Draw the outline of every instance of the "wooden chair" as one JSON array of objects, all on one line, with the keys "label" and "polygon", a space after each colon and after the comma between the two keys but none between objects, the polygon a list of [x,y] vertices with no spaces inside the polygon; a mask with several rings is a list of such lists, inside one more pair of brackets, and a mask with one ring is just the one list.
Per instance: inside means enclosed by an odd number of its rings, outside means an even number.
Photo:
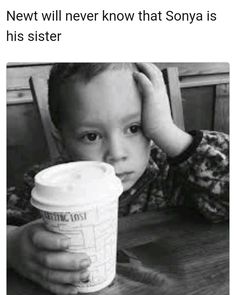
[{"label": "wooden chair", "polygon": [[[55,128],[50,118],[48,107],[48,100],[47,102],[48,93],[47,80],[42,78],[36,77],[31,77],[29,81],[33,99],[37,107],[38,112],[40,117],[46,140],[48,147],[51,160],[52,159],[60,155],[60,147],[57,140],[56,135]],[[163,74],[169,96],[170,104],[173,120],[178,127],[184,130],[184,120],[182,103],[180,87],[179,79],[178,68],[174,67],[171,67],[163,70]]]},{"label": "wooden chair", "polygon": [[184,119],[181,92],[178,69],[177,67],[170,67],[163,70],[162,71],[166,86],[169,98],[170,106],[172,114],[172,117],[174,122],[180,129],[185,130]]},{"label": "wooden chair", "polygon": [[47,79],[46,79],[34,76],[36,77],[30,77],[29,81],[32,94],[33,100],[36,106],[39,116],[43,129],[49,153],[51,159],[53,159],[59,156],[60,154],[60,148],[57,139],[55,135],[56,134],[54,125],[51,120],[48,107],[48,90]]}]

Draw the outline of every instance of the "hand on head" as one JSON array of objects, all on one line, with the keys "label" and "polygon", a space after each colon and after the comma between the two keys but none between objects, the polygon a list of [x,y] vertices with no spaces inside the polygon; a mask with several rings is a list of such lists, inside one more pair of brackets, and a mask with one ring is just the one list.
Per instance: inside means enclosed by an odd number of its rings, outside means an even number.
[{"label": "hand on head", "polygon": [[192,142],[192,136],[179,128],[175,125],[172,119],[169,100],[161,71],[153,64],[149,63],[137,63],[138,71],[134,72],[133,76],[136,82],[142,98],[142,126],[144,134],[163,150],[169,157],[175,157],[182,153]]},{"label": "hand on head", "polygon": [[142,116],[143,128],[144,132],[148,138],[153,139],[160,133],[163,128],[167,128],[171,125],[173,125],[173,120],[172,122],[169,100],[163,78],[162,73],[154,64],[148,63],[137,63],[138,71],[134,72],[133,76],[141,93],[142,99]]}]

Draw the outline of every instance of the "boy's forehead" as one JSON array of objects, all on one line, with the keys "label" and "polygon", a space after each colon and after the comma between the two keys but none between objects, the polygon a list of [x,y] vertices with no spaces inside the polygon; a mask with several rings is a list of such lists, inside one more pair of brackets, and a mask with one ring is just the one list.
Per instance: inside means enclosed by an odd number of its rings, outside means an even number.
[{"label": "boy's forehead", "polygon": [[61,91],[62,98],[65,102],[74,101],[83,101],[90,100],[94,97],[98,97],[104,95],[110,95],[112,99],[112,97],[116,97],[118,93],[121,97],[122,95],[126,97],[128,102],[129,98],[134,97],[134,96],[139,97],[139,94],[137,89],[136,84],[133,78],[133,70],[130,68],[122,68],[118,69],[113,69],[107,70],[94,77],[88,82],[81,80],[79,75],[74,75],[73,77],[60,87]]},{"label": "boy's forehead", "polygon": [[67,97],[66,101],[67,107],[72,111],[76,110],[80,118],[95,118],[98,120],[103,120],[104,118],[111,119],[112,116],[120,119],[133,114],[139,114],[141,110],[141,105],[140,96],[135,81],[134,81],[131,69],[116,69],[114,70],[108,70],[94,77],[91,81],[87,83],[80,80],[79,77],[75,77],[62,88],[65,97]]}]

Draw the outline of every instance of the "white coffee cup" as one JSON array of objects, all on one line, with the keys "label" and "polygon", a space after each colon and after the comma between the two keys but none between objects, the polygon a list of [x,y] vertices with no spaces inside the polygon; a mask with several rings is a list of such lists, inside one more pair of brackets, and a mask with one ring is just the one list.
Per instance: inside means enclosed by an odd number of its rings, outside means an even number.
[{"label": "white coffee cup", "polygon": [[123,188],[120,180],[115,174],[114,168],[110,165],[102,162],[86,161],[55,165],[40,172],[35,177],[35,186],[32,192],[31,202],[33,206],[39,209],[46,226],[51,231],[64,234],[72,240],[68,251],[73,252],[80,252],[87,253],[92,262],[89,268],[90,275],[88,284],[81,282],[78,286],[78,292],[85,293],[97,291],[109,285],[114,279],[116,272],[117,227],[118,215],[118,199],[122,192]]}]

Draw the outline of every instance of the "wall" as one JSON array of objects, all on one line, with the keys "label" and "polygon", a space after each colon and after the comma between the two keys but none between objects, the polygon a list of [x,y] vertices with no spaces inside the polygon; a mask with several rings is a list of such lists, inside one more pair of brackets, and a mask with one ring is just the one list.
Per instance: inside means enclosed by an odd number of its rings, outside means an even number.
[{"label": "wall", "polygon": [[[33,102],[31,92],[29,86],[29,76],[47,77],[52,64],[39,64],[29,63],[27,64],[11,63],[7,65],[7,175],[8,185],[19,184],[22,179],[22,175],[25,170],[32,165],[47,160],[49,157],[48,149],[37,110]],[[221,131],[229,133],[229,65],[226,63],[156,63],[161,69],[167,67],[173,66],[178,67],[181,91],[183,100],[183,105],[186,130],[199,129],[204,129]]]}]

